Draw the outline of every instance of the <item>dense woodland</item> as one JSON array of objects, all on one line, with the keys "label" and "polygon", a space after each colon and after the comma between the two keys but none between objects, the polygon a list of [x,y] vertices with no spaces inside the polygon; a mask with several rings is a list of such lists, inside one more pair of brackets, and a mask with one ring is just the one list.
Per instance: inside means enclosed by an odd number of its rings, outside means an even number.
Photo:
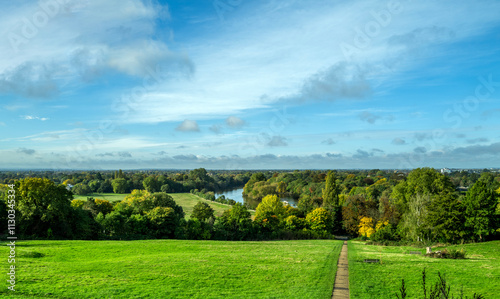
[{"label": "dense woodland", "polygon": [[[17,232],[25,238],[86,239],[127,239],[162,238],[236,240],[330,238],[335,234],[346,234],[368,238],[381,243],[409,242],[414,243],[483,241],[500,237],[500,173],[486,171],[460,171],[444,174],[430,168],[421,168],[406,172],[381,170],[297,171],[208,171],[201,168],[189,171],[144,171],[4,172],[0,172],[0,220],[5,224],[9,210],[15,209]],[[196,205],[190,219],[185,219],[184,211],[167,193],[191,192],[211,200],[231,204],[221,217],[216,217],[211,207],[202,200]],[[214,192],[243,186],[247,201],[259,202],[253,220],[246,206],[224,198],[217,198]],[[117,203],[90,197],[86,200],[74,200],[73,194],[84,195],[109,192],[130,194],[122,201]],[[298,199],[297,208],[283,203],[280,198]],[[8,200],[15,189],[15,206]]]}]

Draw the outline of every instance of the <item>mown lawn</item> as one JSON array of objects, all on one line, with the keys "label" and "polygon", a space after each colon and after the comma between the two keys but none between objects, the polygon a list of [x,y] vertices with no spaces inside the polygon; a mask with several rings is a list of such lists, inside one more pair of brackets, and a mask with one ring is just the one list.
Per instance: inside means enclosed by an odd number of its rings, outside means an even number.
[{"label": "mown lawn", "polygon": [[[474,292],[482,294],[487,298],[500,298],[500,241],[450,246],[445,248],[465,249],[467,253],[467,259],[460,260],[428,258],[423,255],[408,254],[412,251],[420,251],[425,255],[425,248],[364,245],[364,242],[356,241],[350,241],[348,246],[350,294],[352,299],[365,298],[395,298],[394,294],[398,290],[404,277],[408,290],[408,298],[420,298],[422,294],[421,279],[422,270],[426,267],[428,287],[436,281],[438,271],[445,275],[446,280],[451,286],[452,293],[457,297],[463,285],[464,294],[471,297]],[[382,263],[378,264],[364,263],[363,259],[381,259]],[[433,247],[433,251],[443,249]]]},{"label": "mown lawn", "polygon": [[124,194],[106,193],[94,193],[90,195],[73,195],[74,199],[88,200],[87,199],[88,197],[92,197],[96,199],[98,198],[101,199],[107,200],[113,202],[117,202],[123,200],[128,194]]},{"label": "mown lawn", "polygon": [[[17,244],[17,287],[15,293],[7,290],[5,280],[0,292],[0,297],[7,298],[331,298],[337,262],[342,242],[333,240],[318,240],[247,242],[164,240],[145,240],[143,241],[22,241]],[[3,257],[8,257],[8,249],[3,241],[0,251]],[[2,272],[7,273],[7,258],[1,259]],[[37,254],[44,256],[34,258]]]}]

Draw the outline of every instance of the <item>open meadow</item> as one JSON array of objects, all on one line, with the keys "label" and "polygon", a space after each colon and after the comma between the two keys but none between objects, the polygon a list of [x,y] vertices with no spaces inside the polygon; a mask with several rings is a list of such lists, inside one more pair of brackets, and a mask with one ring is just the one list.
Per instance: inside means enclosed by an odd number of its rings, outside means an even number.
[{"label": "open meadow", "polygon": [[[338,258],[342,242],[334,240],[317,240],[249,242],[164,240],[144,240],[140,241],[20,241],[17,247],[16,271],[17,279],[15,293],[2,288],[0,294],[0,298],[266,298],[330,298],[334,281]],[[8,247],[2,244],[1,251],[3,256],[8,256]],[[2,259],[2,269],[7,273],[7,259]]]},{"label": "open meadow", "polygon": [[76,199],[83,200],[87,200],[87,198],[91,197],[95,199],[102,199],[107,200],[111,202],[117,202],[123,200],[128,194],[105,193],[104,193],[93,193],[89,195],[73,195],[73,198]]},{"label": "open meadow", "polygon": [[[419,298],[422,293],[421,283],[422,279],[422,270],[426,267],[427,277],[427,287],[433,285],[438,278],[437,273],[445,274],[446,281],[451,285],[452,293],[457,297],[463,285],[464,294],[470,296],[474,293],[479,293],[488,298],[498,298],[500,291],[500,241],[459,245],[445,247],[449,249],[464,249],[467,254],[466,259],[441,259],[425,257],[425,248],[420,248],[404,246],[382,246],[366,245],[360,241],[350,241],[348,246],[349,254],[349,278],[351,299],[395,298],[394,294],[398,290],[404,277],[408,290],[408,298]],[[364,259],[380,259],[382,263],[364,263]],[[420,250],[423,255],[409,254]],[[433,251],[444,249],[442,247],[437,247]]]},{"label": "open meadow", "polygon": [[[197,202],[201,201],[205,202],[211,206],[214,210],[214,216],[221,216],[224,211],[231,208],[231,206],[226,204],[222,204],[217,202],[210,201],[193,194],[189,193],[169,193],[178,205],[182,206],[185,213],[185,218],[188,219],[192,213],[193,209]],[[117,202],[123,200],[128,194],[103,193],[101,194],[96,193],[91,195],[85,196],[78,195],[74,195],[74,199],[78,199],[85,200],[89,197],[104,199],[113,202]],[[249,210],[252,215],[256,214],[254,210]]]}]

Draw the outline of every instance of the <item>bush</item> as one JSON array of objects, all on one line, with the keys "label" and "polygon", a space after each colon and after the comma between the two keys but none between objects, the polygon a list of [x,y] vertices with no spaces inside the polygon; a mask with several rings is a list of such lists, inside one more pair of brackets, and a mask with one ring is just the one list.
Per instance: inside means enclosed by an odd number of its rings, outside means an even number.
[{"label": "bush", "polygon": [[393,241],[397,239],[396,237],[396,233],[392,225],[388,223],[388,225],[383,226],[374,233],[373,234],[370,238],[372,240],[376,242],[387,241]]},{"label": "bush", "polygon": [[304,228],[305,226],[305,220],[294,215],[291,215],[284,219],[285,224],[285,228],[292,231],[300,230]]},{"label": "bush", "polygon": [[432,252],[425,255],[434,258],[453,259],[465,259],[466,257],[466,251],[462,249],[461,250],[453,249],[445,249],[441,251]]},{"label": "bush", "polygon": [[187,221],[185,228],[186,228],[185,235],[186,233],[186,238],[190,240],[207,240],[211,239],[211,232],[210,225],[207,223],[195,218],[196,219],[191,219]]}]

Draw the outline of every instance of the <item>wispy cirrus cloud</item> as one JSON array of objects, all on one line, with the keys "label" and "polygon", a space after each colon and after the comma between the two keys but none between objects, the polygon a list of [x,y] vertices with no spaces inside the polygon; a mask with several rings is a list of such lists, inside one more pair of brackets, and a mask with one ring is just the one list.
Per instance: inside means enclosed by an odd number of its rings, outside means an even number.
[{"label": "wispy cirrus cloud", "polygon": [[30,115],[27,115],[20,117],[25,120],[36,120],[45,121],[49,120],[49,118],[34,116]]}]

